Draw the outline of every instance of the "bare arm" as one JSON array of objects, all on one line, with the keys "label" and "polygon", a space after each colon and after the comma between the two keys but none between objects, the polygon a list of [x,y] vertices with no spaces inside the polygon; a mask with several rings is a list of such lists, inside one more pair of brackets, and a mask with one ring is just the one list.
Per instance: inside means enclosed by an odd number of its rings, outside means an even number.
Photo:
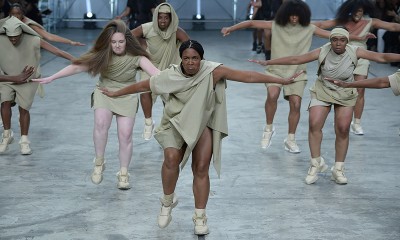
[{"label": "bare arm", "polygon": [[327,20],[323,21],[318,21],[310,22],[313,24],[318,27],[322,29],[332,28],[336,26],[337,24],[335,20]]},{"label": "bare arm", "polygon": [[388,31],[395,32],[400,32],[400,24],[398,23],[390,22],[386,22],[379,19],[373,18],[372,21],[372,27],[376,28],[377,29],[384,29]]},{"label": "bare arm", "polygon": [[[314,35],[318,36],[319,37],[329,39],[330,35],[330,31],[325,30],[318,27],[316,27],[314,31]],[[369,33],[365,36],[361,36],[350,34],[349,36],[350,40],[355,41],[360,41],[371,38],[376,38],[375,34]]]},{"label": "bare arm", "polygon": [[247,20],[229,27],[226,27],[222,28],[221,33],[225,36],[229,35],[231,32],[242,29],[250,28],[267,29],[271,29],[272,27],[272,21],[256,20]]},{"label": "bare arm", "polygon": [[145,57],[141,57],[140,60],[139,64],[142,69],[151,76],[156,75],[161,71],[155,67],[150,61],[149,59]]},{"label": "bare arm", "polygon": [[143,36],[143,30],[141,25],[135,28],[136,29],[131,30],[132,35],[138,38],[142,38]]},{"label": "bare arm", "polygon": [[357,49],[356,53],[358,58],[362,58],[377,62],[381,63],[392,62],[396,62],[400,61],[400,54],[388,53],[380,53],[366,50],[362,48],[357,48]]},{"label": "bare arm", "polygon": [[62,57],[71,61],[75,58],[70,54],[64,51],[41,39],[40,42],[40,44],[41,48],[45,49],[50,52],[57,56]]},{"label": "bare arm", "polygon": [[271,65],[298,65],[310,62],[318,59],[320,52],[320,47],[316,49],[311,51],[307,53],[301,55],[284,57],[265,61],[261,60],[249,59],[250,63],[251,62],[257,63],[264,66]]},{"label": "bare arm", "polygon": [[332,83],[341,87],[348,88],[389,88],[390,86],[389,78],[386,75],[385,77],[381,77],[369,79],[366,79],[353,82],[345,82],[340,80],[328,78],[324,79],[328,81]]},{"label": "bare arm", "polygon": [[83,46],[86,45],[79,42],[76,42],[60,36],[50,33],[43,29],[35,25],[29,25],[32,29],[45,39],[49,41],[59,42],[62,43],[69,44],[75,46]]},{"label": "bare arm", "polygon": [[80,65],[72,64],[66,67],[54,74],[50,76],[45,78],[33,79],[32,80],[32,81],[37,82],[44,84],[50,83],[51,82],[57,79],[69,76],[83,72],[87,72],[88,71],[88,67],[84,65]]},{"label": "bare arm", "polygon": [[185,32],[182,28],[178,27],[176,34],[177,41],[178,39],[180,42],[184,42],[190,39],[189,35]]},{"label": "bare arm", "polygon": [[274,77],[257,72],[253,71],[243,71],[234,69],[221,65],[220,65],[213,71],[213,75],[214,83],[221,80],[222,79],[226,79],[239,82],[248,83],[272,83],[287,84],[292,83],[294,79],[302,73],[303,72],[297,73],[288,79]]},{"label": "bare arm", "polygon": [[25,66],[25,67],[22,72],[18,75],[14,76],[4,75],[0,75],[0,82],[13,82],[18,84],[23,83],[25,83],[30,76],[34,73],[34,67],[30,66]]},{"label": "bare arm", "polygon": [[150,86],[150,81],[151,80],[147,79],[125,87],[114,92],[110,91],[109,90],[104,88],[100,88],[100,91],[104,94],[110,97],[116,97],[124,95],[151,91]]}]

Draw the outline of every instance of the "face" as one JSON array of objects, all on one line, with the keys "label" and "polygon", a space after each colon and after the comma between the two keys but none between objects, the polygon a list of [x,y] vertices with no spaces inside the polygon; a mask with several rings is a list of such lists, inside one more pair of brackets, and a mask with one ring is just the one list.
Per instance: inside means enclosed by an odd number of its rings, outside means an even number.
[{"label": "face", "polygon": [[345,52],[345,48],[348,42],[347,38],[343,36],[335,36],[330,39],[331,44],[331,47],[333,51],[337,54],[341,54]]},{"label": "face", "polygon": [[191,48],[187,48],[189,49],[184,50],[182,54],[182,63],[183,69],[185,74],[189,76],[193,76],[194,75],[199,71],[200,67],[201,58],[198,52],[195,50]]},{"label": "face", "polygon": [[289,20],[291,25],[295,25],[299,23],[299,17],[295,15],[293,15],[289,17]]},{"label": "face", "polygon": [[16,45],[19,43],[22,35],[23,34],[16,36],[8,36],[9,41],[15,46]]},{"label": "face", "polygon": [[158,16],[158,27],[163,31],[167,29],[168,29],[169,26],[171,22],[171,19],[170,14],[166,13],[159,13]]},{"label": "face", "polygon": [[355,22],[359,22],[364,14],[364,10],[361,8],[357,9],[354,13],[353,12],[351,16],[353,21]]},{"label": "face", "polygon": [[20,8],[16,7],[15,7],[11,9],[10,12],[10,16],[13,16],[17,18],[22,21],[23,17],[23,14]]},{"label": "face", "polygon": [[118,33],[114,33],[111,39],[111,46],[114,53],[114,54],[119,55],[123,55],[125,54],[126,46],[126,39],[124,34],[122,33],[116,32]]}]

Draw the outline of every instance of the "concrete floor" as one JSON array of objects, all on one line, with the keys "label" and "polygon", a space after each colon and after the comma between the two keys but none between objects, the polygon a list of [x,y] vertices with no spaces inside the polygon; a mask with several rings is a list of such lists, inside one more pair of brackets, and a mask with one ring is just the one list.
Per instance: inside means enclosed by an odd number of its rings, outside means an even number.
[{"label": "concrete floor", "polygon": [[[221,179],[211,168],[211,192],[207,210],[210,234],[204,237],[198,237],[193,234],[192,216],[194,207],[192,192],[192,176],[189,166],[182,171],[176,191],[180,199],[178,206],[173,210],[173,220],[167,229],[160,229],[156,222],[160,205],[158,200],[162,193],[160,170],[163,158],[162,151],[154,139],[147,142],[140,137],[143,127],[143,113],[139,109],[134,130],[134,153],[130,169],[132,190],[121,191],[116,188],[116,174],[119,165],[117,158],[118,149],[115,121],[110,129],[106,157],[108,163],[104,175],[104,181],[98,186],[91,183],[90,178],[94,153],[92,140],[93,112],[90,108],[90,94],[97,81],[84,73],[45,85],[46,97],[36,99],[31,112],[30,140],[34,153],[29,156],[19,155],[17,113],[14,112],[12,129],[17,137],[7,153],[0,156],[0,239],[52,239],[99,239],[115,240],[138,239],[207,239],[211,240],[242,239],[400,239],[400,164],[399,160],[400,150],[400,98],[395,98],[390,89],[367,90],[365,111],[363,116],[364,136],[351,135],[346,167],[349,184],[341,187],[330,180],[330,174],[322,174],[316,184],[306,185],[304,180],[308,167],[310,155],[307,142],[308,116],[306,108],[310,97],[306,89],[296,138],[303,152],[299,154],[290,154],[283,149],[283,141],[287,133],[288,103],[280,98],[275,123],[276,133],[270,148],[266,150],[261,149],[259,144],[265,122],[264,109],[266,90],[262,84],[246,84],[229,82],[227,90],[228,106],[229,137],[223,142]],[[187,32],[204,45],[206,59],[221,62],[230,67],[263,71],[262,67],[246,62],[250,58],[264,58],[251,51],[251,31],[237,32],[223,39],[218,31]],[[61,29],[57,34],[87,43],[86,47],[73,47],[55,44],[77,56],[88,50],[99,30]],[[323,155],[331,167],[334,160],[334,137],[332,113],[326,122],[322,147]],[[68,64],[66,60],[43,53],[42,74],[46,76],[55,72]],[[389,65],[372,63],[370,76],[389,75],[398,69]],[[316,62],[308,65],[309,85],[315,80]],[[159,100],[154,108],[154,118],[159,122],[163,107]],[[315,39],[313,48],[321,45],[327,40]]]}]

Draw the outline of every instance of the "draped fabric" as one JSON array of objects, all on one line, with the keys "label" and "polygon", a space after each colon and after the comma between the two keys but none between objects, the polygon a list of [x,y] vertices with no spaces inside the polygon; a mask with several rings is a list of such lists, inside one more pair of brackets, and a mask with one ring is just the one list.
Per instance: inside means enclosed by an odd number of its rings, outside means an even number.
[{"label": "draped fabric", "polygon": [[400,94],[400,68],[397,72],[393,74],[388,77],[389,79],[390,85],[393,92],[396,96],[399,96]]},{"label": "draped fabric", "polygon": [[[184,167],[199,138],[206,127],[212,128],[213,140],[213,164],[219,177],[221,169],[221,145],[222,139],[228,135],[226,102],[225,95],[226,81],[218,81],[214,89],[213,80],[213,70],[222,64],[213,62],[202,60],[199,72],[193,76],[185,76],[179,65],[172,65],[158,75],[150,78],[150,87],[153,93],[158,95],[163,94],[169,94],[170,96],[165,103],[164,112],[160,125],[155,131],[155,137],[163,148],[170,147],[170,138],[181,138],[183,142],[188,144],[180,168]],[[183,146],[175,146],[175,148],[180,148]]]},{"label": "draped fabric", "polygon": [[120,56],[114,55],[107,70],[100,74],[99,80],[97,86],[92,95],[92,108],[104,108],[108,109],[114,113],[120,115],[134,118],[138,107],[138,99],[137,94],[131,94],[114,98],[111,98],[101,93],[98,89],[98,87],[105,88],[115,91],[132,84],[136,82],[136,74],[139,67],[140,57],[128,55]]},{"label": "draped fabric", "polygon": [[354,78],[353,71],[357,63],[356,51],[357,47],[347,45],[345,53],[338,55],[332,50],[329,42],[322,47],[318,61],[318,78],[314,85],[310,90],[316,94],[318,100],[335,104],[346,106],[354,106],[358,95],[356,89],[352,88],[343,88],[335,85],[324,79],[326,77],[336,79],[347,82],[353,82]]},{"label": "draped fabric", "polygon": [[[286,26],[281,26],[277,24],[273,20],[271,29],[272,31],[272,36],[271,43],[273,47],[271,49],[271,59],[304,54],[308,52],[311,46],[312,38],[315,30],[315,26],[311,24],[308,26],[304,27],[298,24],[296,25],[287,24]],[[266,74],[278,77],[287,78],[291,76],[295,73],[302,70],[305,72],[294,80],[296,81],[302,81],[307,80],[306,69],[306,64],[302,64],[300,65],[272,65],[266,67]]]}]

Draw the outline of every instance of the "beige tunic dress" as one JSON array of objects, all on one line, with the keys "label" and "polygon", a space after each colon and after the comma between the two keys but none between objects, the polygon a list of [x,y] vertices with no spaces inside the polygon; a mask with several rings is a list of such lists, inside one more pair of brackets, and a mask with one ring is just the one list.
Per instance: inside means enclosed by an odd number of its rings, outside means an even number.
[{"label": "beige tunic dress", "polygon": [[388,77],[389,79],[390,85],[392,90],[394,94],[394,95],[399,96],[400,94],[400,69],[395,73],[393,74]]},{"label": "beige tunic dress", "polygon": [[150,87],[153,93],[158,94],[170,94],[165,103],[164,113],[160,125],[156,130],[154,135],[156,139],[164,149],[168,147],[179,149],[186,143],[187,147],[181,165],[182,169],[185,165],[189,156],[193,150],[205,128],[208,127],[212,129],[213,137],[213,163],[218,175],[220,175],[221,163],[221,140],[228,135],[226,102],[225,95],[226,81],[218,81],[215,87],[213,85],[213,70],[221,64],[203,60],[199,71],[195,76],[189,77],[183,74],[179,65],[172,65],[158,75],[150,78]]},{"label": "beige tunic dress", "polygon": [[[364,16],[361,20],[354,24],[355,23],[351,21],[345,25],[349,33],[357,36],[364,37],[369,33],[371,28],[372,28],[372,19],[368,17]],[[359,59],[355,71],[354,69],[354,74],[365,76],[369,75],[368,74],[369,66],[370,65],[369,60],[363,59]],[[360,41],[350,41],[349,44],[366,49],[367,49],[367,44],[366,46],[367,39]]]},{"label": "beige tunic dress", "polygon": [[[171,64],[180,64],[180,58],[178,52],[181,43],[176,39],[176,33],[178,28],[179,20],[177,15],[171,5],[167,3],[162,4],[158,5],[153,14],[153,18],[152,22],[142,24],[143,35],[146,40],[147,46],[147,50],[150,54],[151,58],[151,62],[160,70],[164,70]],[[166,31],[161,31],[158,25],[158,16],[159,10],[162,5],[166,5],[170,6],[171,12],[171,23]],[[141,75],[141,80],[148,79],[151,77],[147,73],[143,72]]]},{"label": "beige tunic dress", "polygon": [[132,118],[135,118],[138,107],[138,99],[137,94],[131,94],[113,98],[111,98],[101,93],[98,87],[105,88],[115,91],[132,84],[136,82],[136,74],[139,67],[140,57],[128,55],[121,56],[113,55],[110,65],[107,72],[100,74],[100,77],[97,86],[92,94],[92,105],[93,109],[102,108],[108,109],[115,114]]},{"label": "beige tunic dress", "polygon": [[[5,21],[0,31],[0,69],[3,74],[10,75],[19,75],[27,65],[35,67],[35,71],[29,79],[40,77],[40,39],[33,30],[13,16],[6,21]],[[26,110],[30,110],[39,84],[32,82],[17,85],[7,82],[1,82],[0,87],[1,103],[7,101],[14,101],[22,108]],[[16,29],[22,29],[22,33],[20,41],[17,45],[13,45],[5,34],[6,29],[9,31],[20,31]]]},{"label": "beige tunic dress", "polygon": [[353,72],[358,60],[357,61],[356,51],[357,47],[349,45],[346,46],[346,50],[343,54],[337,55],[331,48],[331,44],[328,43],[321,47],[321,50],[318,61],[318,78],[313,87],[310,89],[312,97],[310,107],[315,106],[314,101],[321,101],[328,104],[338,104],[344,106],[354,106],[358,96],[356,88],[343,88],[335,85],[323,79],[326,77],[337,79],[348,82],[354,82],[354,77]]}]

